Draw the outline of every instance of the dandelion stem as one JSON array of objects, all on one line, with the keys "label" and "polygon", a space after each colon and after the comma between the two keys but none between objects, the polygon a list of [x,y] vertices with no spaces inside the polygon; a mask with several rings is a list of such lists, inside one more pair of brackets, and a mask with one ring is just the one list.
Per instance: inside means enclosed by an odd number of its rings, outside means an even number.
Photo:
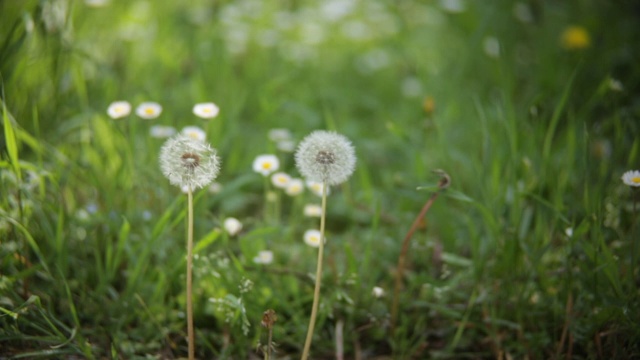
[{"label": "dandelion stem", "polygon": [[326,206],[327,189],[328,185],[326,180],[324,179],[322,189],[322,210],[321,214],[320,237],[315,283],[314,296],[311,316],[303,352],[301,359],[305,360],[308,358],[313,335],[319,302],[322,271],[322,266],[324,242]]},{"label": "dandelion stem", "polygon": [[187,303],[188,341],[188,356],[189,360],[194,360],[195,345],[193,319],[192,296],[192,264],[193,252],[192,254],[193,246],[193,196],[191,187],[189,185],[188,194],[188,231],[187,254],[187,297],[186,301]]},{"label": "dandelion stem", "polygon": [[436,171],[441,177],[438,186],[438,191],[434,192],[424,205],[419,214],[415,219],[409,230],[406,234],[404,239],[398,261],[395,279],[394,293],[391,311],[391,319],[390,324],[392,333],[394,332],[397,318],[399,303],[399,296],[402,285],[402,280],[404,272],[407,254],[410,241],[413,234],[418,228],[422,220],[440,193],[440,192],[449,187],[451,179],[447,174],[440,170]]}]

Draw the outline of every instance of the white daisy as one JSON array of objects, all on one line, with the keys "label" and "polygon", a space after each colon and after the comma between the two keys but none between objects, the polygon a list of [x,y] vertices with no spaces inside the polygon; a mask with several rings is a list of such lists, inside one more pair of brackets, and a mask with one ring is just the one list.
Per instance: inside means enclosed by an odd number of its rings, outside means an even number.
[{"label": "white daisy", "polygon": [[304,191],[304,184],[302,180],[298,178],[294,178],[290,180],[285,189],[285,193],[290,196],[296,196],[300,194]]},{"label": "white daisy", "polygon": [[[318,196],[322,196],[323,187],[323,183],[322,182],[312,181],[307,181],[307,186],[314,194]],[[331,194],[330,193],[330,187],[327,187],[327,195]]]},{"label": "white daisy", "polygon": [[253,165],[253,170],[263,175],[263,176],[267,176],[273,172],[278,170],[279,166],[279,162],[278,158],[274,155],[267,154],[265,155],[260,155],[254,160]]},{"label": "white daisy", "polygon": [[196,126],[187,126],[182,129],[181,133],[191,138],[196,140],[203,141],[206,139],[206,134],[204,130]]},{"label": "white daisy", "polygon": [[171,126],[159,125],[155,125],[150,128],[150,136],[156,138],[167,138],[172,136],[176,134],[176,130],[175,128]]},{"label": "white daisy", "polygon": [[152,119],[156,118],[161,114],[162,110],[162,106],[155,102],[142,102],[136,109],[136,114],[140,117],[144,119]]},{"label": "white daisy", "polygon": [[[321,232],[318,230],[307,230],[304,234],[304,242],[308,245],[314,247],[319,247],[321,236]],[[326,243],[326,238],[325,241]]]},{"label": "white daisy", "polygon": [[640,171],[636,170],[631,170],[633,171],[629,171],[625,172],[621,178],[624,183],[625,184],[629,186],[636,187],[640,187]]},{"label": "white daisy", "polygon": [[375,286],[377,287],[373,287],[372,291],[372,295],[376,298],[380,298],[384,296],[385,294],[385,292],[383,288],[379,287]]},{"label": "white daisy", "polygon": [[287,174],[283,172],[278,172],[276,173],[275,173],[271,176],[271,180],[274,186],[282,189],[286,188],[289,183],[291,179],[291,177]]},{"label": "white daisy", "polygon": [[314,204],[306,204],[303,211],[304,215],[308,217],[320,217],[322,212],[322,209],[320,205]]},{"label": "white daisy", "polygon": [[229,235],[234,236],[238,234],[242,229],[242,224],[238,219],[231,217],[224,219],[224,222],[223,226]]},{"label": "white daisy", "polygon": [[263,250],[265,251],[260,251],[256,257],[254,257],[253,262],[257,264],[262,264],[266,265],[272,263],[274,258],[273,252],[268,250]]},{"label": "white daisy", "polygon": [[193,109],[193,113],[197,116],[203,119],[211,119],[216,117],[219,113],[219,107],[215,104],[211,102],[206,103],[201,103],[194,105]]},{"label": "white daisy", "polygon": [[115,101],[110,104],[107,110],[108,115],[113,119],[118,119],[126,116],[130,114],[131,110],[131,106],[129,102],[125,101]]}]

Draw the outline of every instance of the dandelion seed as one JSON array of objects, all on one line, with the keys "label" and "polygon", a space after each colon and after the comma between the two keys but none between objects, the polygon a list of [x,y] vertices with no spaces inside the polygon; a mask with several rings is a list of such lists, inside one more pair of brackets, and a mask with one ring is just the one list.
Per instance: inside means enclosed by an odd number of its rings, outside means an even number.
[{"label": "dandelion seed", "polygon": [[621,179],[624,183],[625,184],[632,187],[640,187],[640,171],[638,170],[632,170],[624,173]]},{"label": "dandelion seed", "polygon": [[178,134],[165,142],[160,151],[160,166],[163,173],[169,180],[171,184],[182,187],[186,186],[192,189],[202,188],[210,184],[218,175],[220,168],[220,162],[215,150],[206,143],[182,134]]},{"label": "dandelion seed", "polygon": [[301,194],[304,190],[304,184],[302,180],[297,178],[294,178],[290,180],[285,189],[285,193],[290,196],[296,196]]},{"label": "dandelion seed", "polygon": [[260,155],[254,160],[253,165],[253,170],[263,175],[263,176],[267,176],[275,171],[277,171],[279,167],[279,160],[275,155],[271,155],[267,154],[268,155]]},{"label": "dandelion seed", "polygon": [[375,286],[377,287],[373,287],[372,291],[372,295],[376,298],[380,298],[384,296],[385,294],[385,292],[383,288],[379,287]]},{"label": "dandelion seed", "polygon": [[231,217],[224,219],[224,223],[223,226],[229,235],[234,236],[238,234],[242,229],[243,225],[242,224],[238,219]]},{"label": "dandelion seed", "polygon": [[253,261],[254,263],[259,264],[267,265],[272,263],[274,258],[273,252],[268,250],[263,250],[265,251],[260,251],[256,257],[254,257]]},{"label": "dandelion seed", "polygon": [[296,165],[301,174],[309,180],[314,181],[325,181],[330,185],[337,185],[347,180],[354,170],[356,161],[355,151],[352,145],[348,139],[342,135],[333,132],[325,131],[314,131],[304,139],[299,145],[295,155]]},{"label": "dandelion seed", "polygon": [[276,172],[278,173],[274,173],[271,177],[271,180],[274,186],[278,188],[285,189],[291,180],[291,177],[287,174],[283,172]]},{"label": "dandelion seed", "polygon": [[182,129],[181,133],[189,137],[199,141],[204,141],[206,138],[206,132],[200,128],[196,126],[187,126]]},{"label": "dandelion seed", "polygon": [[150,128],[150,136],[156,138],[168,138],[176,134],[176,130],[175,128],[171,126],[159,125],[155,125]]},{"label": "dandelion seed", "polygon": [[152,119],[156,118],[161,114],[162,110],[162,106],[155,102],[142,102],[136,109],[136,114],[140,117],[144,119]]},{"label": "dandelion seed", "polygon": [[219,113],[219,107],[215,104],[211,102],[206,103],[201,103],[194,105],[193,109],[193,113],[197,116],[203,119],[211,119],[216,117]]},{"label": "dandelion seed", "polygon": [[563,32],[561,36],[561,44],[565,49],[570,50],[579,50],[584,49],[590,46],[590,38],[589,34],[585,28],[580,26],[568,26]]},{"label": "dandelion seed", "polygon": [[[321,232],[318,230],[307,230],[304,234],[304,242],[308,245],[312,247],[319,247],[320,243],[321,236]],[[325,241],[326,243],[326,238]]]},{"label": "dandelion seed", "polygon": [[310,217],[320,217],[322,213],[322,209],[320,205],[314,204],[306,204],[304,208],[303,212],[305,216]]},{"label": "dandelion seed", "polygon": [[110,104],[107,110],[108,115],[113,119],[118,119],[129,115],[131,111],[131,106],[129,102],[125,101],[115,101]]}]

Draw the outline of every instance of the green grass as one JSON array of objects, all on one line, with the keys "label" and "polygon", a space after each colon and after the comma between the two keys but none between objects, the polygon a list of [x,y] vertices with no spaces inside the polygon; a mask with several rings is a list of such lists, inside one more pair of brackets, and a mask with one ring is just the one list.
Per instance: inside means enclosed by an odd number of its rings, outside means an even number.
[{"label": "green grass", "polygon": [[[107,7],[93,8],[80,1],[0,1],[0,73],[3,127],[0,148],[0,358],[175,358],[187,355],[184,283],[186,196],[162,177],[156,157],[164,140],[148,136],[152,125],[201,126],[222,159],[221,192],[195,192],[194,302],[197,357],[248,359],[268,337],[260,323],[263,312],[273,308],[279,317],[272,331],[278,357],[301,355],[311,308],[316,251],[301,240],[305,230],[319,227],[319,219],[301,216],[303,204],[321,201],[309,191],[295,198],[278,192],[281,214],[267,213],[264,179],[250,168],[257,154],[277,153],[282,170],[298,178],[292,154],[277,150],[266,134],[273,128],[289,128],[296,142],[315,129],[337,130],[353,141],[359,159],[355,173],[347,183],[331,189],[322,293],[311,358],[335,358],[336,339],[343,341],[344,358],[585,358],[627,359],[640,356],[640,318],[638,218],[632,207],[640,195],[619,181],[623,172],[640,168],[638,87],[637,6],[632,1],[520,2],[531,10],[529,23],[514,17],[514,1],[466,2],[464,12],[447,12],[438,1],[354,1],[344,15],[326,2],[306,1],[133,2],[112,1]],[[451,187],[439,197],[411,241],[396,330],[389,327],[395,268],[405,234],[438,182],[431,170],[444,169],[452,178]],[[106,116],[107,105],[116,100],[160,102],[164,111],[156,120],[142,120],[134,114],[116,121]],[[560,36],[568,25],[584,26],[591,38],[587,49],[564,49]],[[222,110],[218,117],[207,122],[190,113],[193,104],[213,100]],[[243,231],[231,237],[221,227],[226,216],[241,220]],[[251,261],[261,249],[274,251],[274,263],[260,266]],[[483,50],[488,36],[500,41],[499,57],[490,56]],[[371,295],[374,285],[387,291],[380,299]],[[434,111],[422,108],[427,96],[434,100]],[[63,4],[58,21],[46,15]]]}]

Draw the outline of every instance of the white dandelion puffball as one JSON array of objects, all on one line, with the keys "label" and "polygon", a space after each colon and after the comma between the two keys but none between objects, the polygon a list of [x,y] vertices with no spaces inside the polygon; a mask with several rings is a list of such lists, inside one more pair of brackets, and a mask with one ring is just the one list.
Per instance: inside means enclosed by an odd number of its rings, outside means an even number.
[{"label": "white dandelion puffball", "polygon": [[125,101],[115,101],[110,104],[107,110],[107,114],[113,119],[118,119],[129,115],[131,111],[131,106],[129,102]]},{"label": "white dandelion puffball", "polygon": [[223,226],[229,235],[234,236],[238,234],[242,229],[243,225],[242,224],[238,219],[231,217],[224,219],[224,221]]},{"label": "white dandelion puffball", "polygon": [[[319,247],[320,243],[321,236],[321,232],[318,230],[312,229],[314,230],[307,230],[304,234],[304,242],[308,245],[314,247]],[[326,238],[325,241],[326,243]]]},{"label": "white dandelion puffball", "polygon": [[152,119],[156,118],[161,114],[162,110],[162,106],[155,102],[142,102],[136,109],[136,113],[140,118],[147,119]]},{"label": "white dandelion puffball", "polygon": [[274,173],[271,177],[272,184],[277,188],[285,189],[291,180],[291,177],[287,174],[283,172],[276,172],[278,173]]},{"label": "white dandelion puffball", "polygon": [[206,103],[199,103],[193,106],[193,113],[197,116],[203,119],[211,119],[216,117],[219,113],[219,107],[215,104],[211,102]]},{"label": "white dandelion puffball", "polygon": [[624,183],[625,184],[629,186],[636,187],[640,187],[640,171],[636,170],[631,170],[633,171],[629,171],[625,172],[621,178]]},{"label": "white dandelion puffball", "polygon": [[253,170],[263,175],[263,176],[267,176],[275,171],[277,171],[279,167],[279,162],[278,158],[274,155],[267,154],[265,155],[261,155],[257,156],[253,163]]},{"label": "white dandelion puffball", "polygon": [[263,250],[265,251],[260,251],[256,257],[254,257],[253,261],[254,263],[259,264],[267,265],[272,263],[274,258],[273,252],[268,250]]},{"label": "white dandelion puffball", "polygon": [[346,181],[355,170],[356,159],[354,147],[348,139],[342,135],[334,132],[324,131],[314,131],[302,140],[295,154],[296,165],[300,173],[308,180],[321,182],[325,181],[330,185],[336,185]]},{"label": "white dandelion puffball", "polygon": [[200,141],[204,141],[206,138],[206,132],[202,129],[196,126],[185,126],[181,131],[181,133],[196,140]]},{"label": "white dandelion puffball", "polygon": [[220,162],[215,149],[205,142],[196,140],[188,136],[182,134],[178,134],[165,142],[160,151],[160,166],[164,176],[168,178],[171,184],[181,187],[186,186],[190,189],[202,188],[210,184],[218,175],[220,168]]},{"label": "white dandelion puffball", "polygon": [[296,196],[301,194],[304,190],[304,184],[302,180],[297,178],[294,178],[290,180],[285,189],[285,193],[290,196]]}]

